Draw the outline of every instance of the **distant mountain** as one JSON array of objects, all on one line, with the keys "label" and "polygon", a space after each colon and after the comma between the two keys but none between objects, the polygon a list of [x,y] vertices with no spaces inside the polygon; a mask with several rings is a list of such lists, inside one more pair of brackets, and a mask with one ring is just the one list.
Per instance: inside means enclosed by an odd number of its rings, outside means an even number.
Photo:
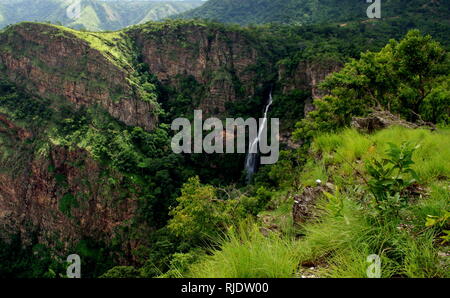
[{"label": "distant mountain", "polygon": [[[361,19],[367,19],[366,11],[370,4],[365,0],[210,0],[202,6],[175,16],[178,18],[193,18],[210,19],[222,22],[244,24],[256,24],[276,22],[277,23],[297,23],[301,24],[330,23],[356,20]],[[450,1],[446,0],[382,0],[382,17],[393,17],[410,13],[420,13],[422,17],[428,14],[437,15],[448,18],[450,13]]]},{"label": "distant mountain", "polygon": [[122,0],[116,1],[84,0],[79,0],[81,4],[81,13],[78,18],[72,18],[67,13],[67,9],[73,4],[77,2],[77,0],[0,0],[0,28],[10,24],[26,21],[47,21],[60,24],[78,29],[84,29],[96,31],[105,30],[117,30],[130,25],[138,24],[153,20],[161,20],[175,14],[178,14],[197,7],[203,4],[202,0],[172,1],[126,1]]}]

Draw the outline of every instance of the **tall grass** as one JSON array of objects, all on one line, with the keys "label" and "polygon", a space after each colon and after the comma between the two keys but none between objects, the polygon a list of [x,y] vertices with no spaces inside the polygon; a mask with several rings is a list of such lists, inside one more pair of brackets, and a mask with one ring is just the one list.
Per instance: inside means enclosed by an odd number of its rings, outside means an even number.
[{"label": "tall grass", "polygon": [[366,135],[360,134],[352,129],[348,129],[339,134],[325,134],[316,138],[312,146],[312,151],[316,154],[323,157],[322,161],[329,165],[334,165],[336,168],[334,174],[352,178],[355,176],[355,168],[364,173],[364,164],[360,162],[383,157],[389,143],[400,145],[405,142],[409,142],[420,146],[416,151],[413,158],[415,164],[413,167],[420,178],[420,182],[426,184],[436,180],[445,180],[450,178],[450,128],[443,128],[433,132],[425,129],[411,129],[400,127],[391,127],[391,128],[380,131],[372,135]]},{"label": "tall grass", "polygon": [[297,266],[297,262],[295,258],[295,241],[281,237],[275,233],[264,236],[256,225],[245,223],[247,224],[240,224],[238,228],[230,230],[227,236],[219,241],[221,246],[220,250],[214,251],[212,255],[206,257],[201,261],[191,266],[188,277],[203,278],[283,278],[292,277],[295,272]]},{"label": "tall grass", "polygon": [[[340,186],[341,191],[339,197],[343,203],[337,212],[335,202],[324,197],[318,200],[319,217],[302,226],[296,233],[284,227],[277,233],[262,234],[256,225],[241,225],[218,243],[220,249],[213,250],[210,255],[190,267],[189,277],[292,277],[302,275],[305,266],[316,266],[315,274],[320,277],[367,277],[367,270],[370,264],[367,260],[368,255],[377,254],[381,259],[381,277],[448,277],[450,271],[447,263],[439,256],[439,252],[449,249],[436,244],[436,231],[425,226],[426,215],[440,216],[450,205],[449,179],[450,175],[450,130],[445,129],[434,132],[421,129],[414,130],[398,127],[393,127],[371,135],[362,135],[350,129],[338,134],[330,134],[319,136],[312,145],[312,158],[307,164],[300,178],[304,185],[314,184],[316,179],[328,181]],[[427,192],[414,200],[396,216],[379,221],[372,215],[368,206],[362,200],[367,194],[363,187],[364,182],[355,172],[355,168],[363,175],[367,176],[364,165],[369,160],[383,157],[389,142],[399,145],[406,141],[420,145],[413,158],[420,182]],[[262,215],[280,216],[284,217],[291,211],[282,203],[276,211],[267,211]],[[291,236],[296,235],[304,235],[298,239]]]}]

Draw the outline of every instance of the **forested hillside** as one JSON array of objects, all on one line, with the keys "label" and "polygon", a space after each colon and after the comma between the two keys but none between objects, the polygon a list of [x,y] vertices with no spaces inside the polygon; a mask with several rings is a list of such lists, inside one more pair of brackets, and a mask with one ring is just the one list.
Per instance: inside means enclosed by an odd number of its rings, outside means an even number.
[{"label": "forested hillside", "polygon": [[[366,10],[369,5],[366,1],[354,0],[210,0],[202,6],[184,13],[178,16],[184,18],[195,18],[210,19],[222,22],[244,24],[280,23],[295,24],[333,23],[367,19]],[[388,18],[418,14],[423,18],[431,15],[436,17],[439,16],[448,23],[448,15],[450,8],[448,1],[436,0],[384,0],[382,3],[382,18]]]}]

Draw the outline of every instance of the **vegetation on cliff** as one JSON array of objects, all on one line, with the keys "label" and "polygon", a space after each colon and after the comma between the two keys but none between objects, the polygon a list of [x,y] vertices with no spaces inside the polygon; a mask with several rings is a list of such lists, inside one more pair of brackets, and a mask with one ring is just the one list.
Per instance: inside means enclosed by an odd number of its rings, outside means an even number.
[{"label": "vegetation on cliff", "polygon": [[[209,0],[208,2],[199,7],[176,16],[180,18],[193,18],[208,19],[228,23],[237,23],[242,25],[255,24],[277,23],[290,24],[312,24],[346,22],[357,20],[363,20],[367,18],[366,10],[369,5],[365,1],[343,0],[262,0],[256,1],[252,0]],[[426,15],[436,17],[438,16],[446,18],[445,10],[449,10],[449,4],[445,1],[416,0],[412,1],[392,0],[386,0],[382,2],[382,14],[383,18],[389,18],[419,14],[422,18]]]}]

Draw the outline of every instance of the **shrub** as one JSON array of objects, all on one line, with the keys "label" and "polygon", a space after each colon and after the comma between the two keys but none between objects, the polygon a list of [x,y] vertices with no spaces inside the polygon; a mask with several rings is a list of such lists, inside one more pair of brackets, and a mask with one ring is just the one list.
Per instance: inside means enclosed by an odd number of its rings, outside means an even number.
[{"label": "shrub", "polygon": [[223,230],[229,221],[229,216],[225,211],[225,201],[218,199],[214,187],[207,185],[201,185],[199,177],[194,177],[189,179],[187,183],[183,185],[181,197],[177,198],[178,206],[171,210],[170,215],[174,217],[169,221],[168,226],[169,230],[177,236],[194,242],[216,236],[222,230]]},{"label": "shrub", "polygon": [[[411,167],[414,163],[412,159],[413,153],[418,147],[413,147],[407,142],[400,147],[393,143],[389,143],[390,148],[386,153],[388,157],[381,160],[373,160],[366,165],[367,172],[372,177],[367,183],[369,188],[375,199],[375,206],[376,210],[386,216],[392,215],[394,212],[397,216],[400,209],[405,207],[408,202],[407,197],[403,196],[403,191],[416,182],[417,174]],[[412,176],[414,179],[407,179],[407,176]]]},{"label": "shrub", "polygon": [[298,123],[294,136],[298,139],[309,140],[320,132],[332,132],[349,125],[353,116],[363,116],[376,109],[388,110],[401,115],[409,121],[425,120],[434,122],[444,123],[448,121],[449,108],[448,85],[448,75],[450,68],[450,62],[449,55],[442,46],[428,35],[424,36],[417,30],[412,30],[400,41],[391,40],[389,44],[378,53],[368,52],[362,54],[360,59],[348,62],[342,70],[327,77],[321,85],[328,95],[321,99],[315,99],[314,104],[316,109],[307,115],[307,117]]}]

